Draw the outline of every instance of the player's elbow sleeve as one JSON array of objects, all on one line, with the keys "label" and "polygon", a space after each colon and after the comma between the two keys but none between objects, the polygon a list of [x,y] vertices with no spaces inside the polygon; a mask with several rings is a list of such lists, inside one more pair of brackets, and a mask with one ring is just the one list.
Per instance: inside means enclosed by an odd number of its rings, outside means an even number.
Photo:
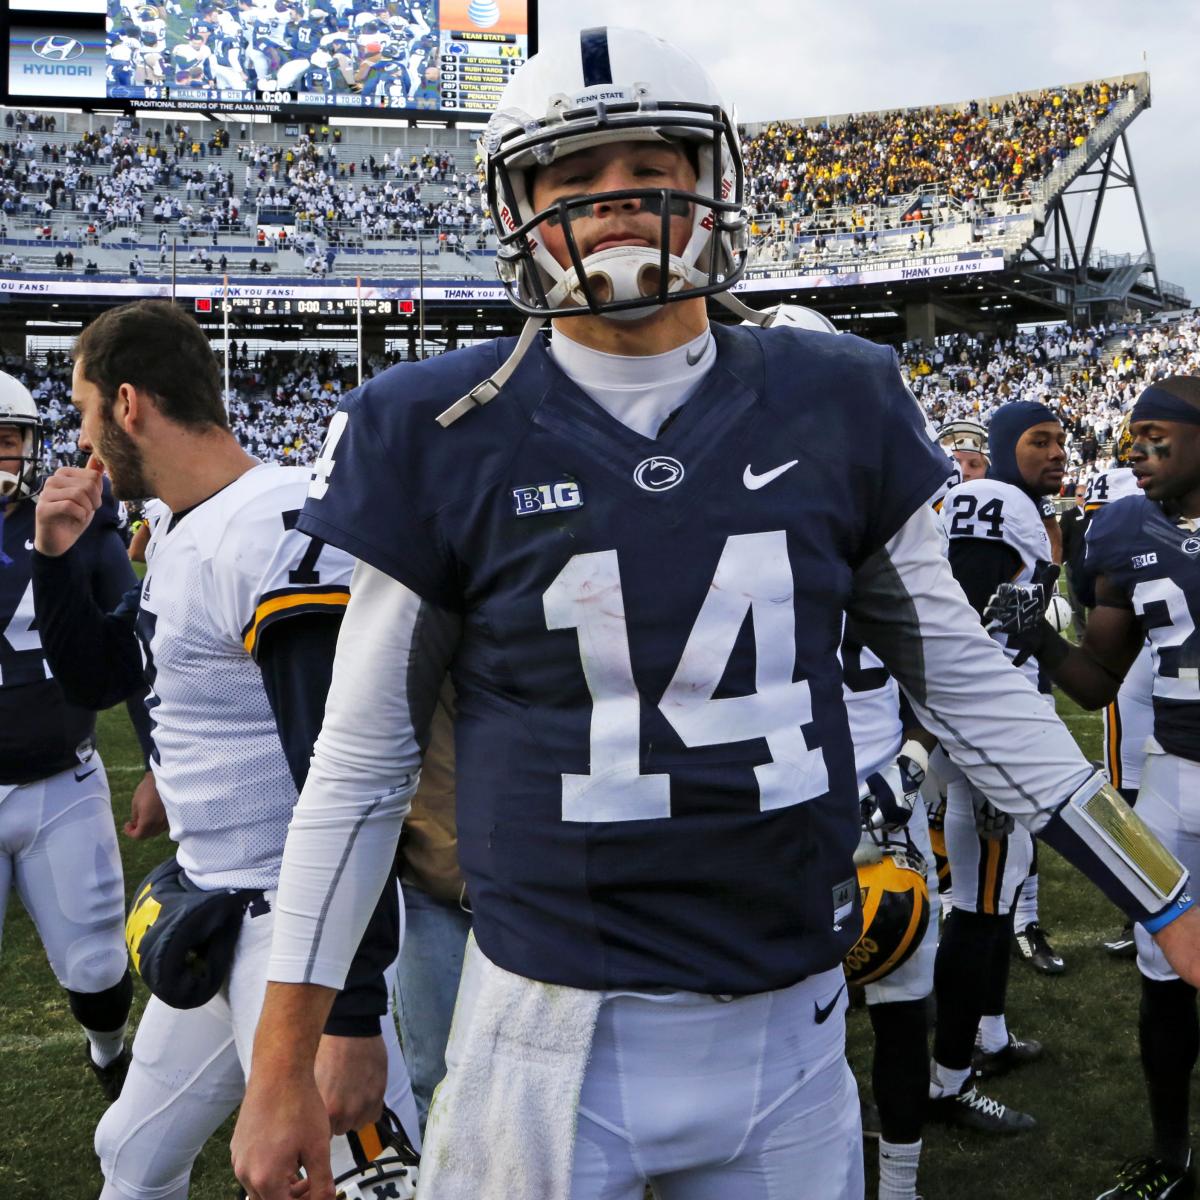
[{"label": "player's elbow sleeve", "polygon": [[1188,891],[1188,872],[1104,778],[1097,774],[1086,781],[1039,830],[1039,836],[1091,879],[1119,907],[1135,921],[1147,922],[1178,904]]}]

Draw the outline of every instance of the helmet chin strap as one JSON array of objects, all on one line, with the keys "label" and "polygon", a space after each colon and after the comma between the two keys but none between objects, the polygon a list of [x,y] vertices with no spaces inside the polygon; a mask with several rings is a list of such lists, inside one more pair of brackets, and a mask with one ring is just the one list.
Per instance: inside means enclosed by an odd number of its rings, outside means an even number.
[{"label": "helmet chin strap", "polygon": [[0,470],[0,503],[6,502],[11,499],[16,498],[22,491],[23,483],[21,477],[7,471]]},{"label": "helmet chin strap", "polygon": [[763,311],[753,309],[744,304],[734,293],[727,291],[722,291],[713,295],[713,300],[744,321],[765,328],[771,326],[778,315],[778,307]]},{"label": "helmet chin strap", "polygon": [[[574,266],[564,271],[560,266],[561,276],[546,298],[552,308],[571,302],[586,309],[588,292],[602,303],[608,303],[647,298],[660,292],[661,253],[651,246],[620,246],[598,252],[583,259],[587,285],[585,289]],[[676,255],[668,257],[668,292],[675,292],[690,284],[699,286],[707,281],[707,277]],[[663,306],[654,305],[603,314],[606,318],[617,320],[641,320]]]}]

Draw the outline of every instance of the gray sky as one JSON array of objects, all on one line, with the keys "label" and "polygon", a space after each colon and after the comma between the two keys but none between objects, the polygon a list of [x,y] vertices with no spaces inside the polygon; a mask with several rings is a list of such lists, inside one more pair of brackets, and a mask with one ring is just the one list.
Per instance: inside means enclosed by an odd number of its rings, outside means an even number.
[{"label": "gray sky", "polygon": [[[1193,0],[1009,0],[999,5],[972,0],[927,0],[917,8],[892,0],[859,0],[855,5],[806,0],[540,0],[541,46],[561,44],[586,26],[604,24],[643,27],[683,47],[707,67],[742,121],[901,107],[982,97],[1150,69],[1153,106],[1131,123],[1129,141],[1161,277],[1185,286],[1193,303],[1200,303],[1200,237],[1196,237],[1200,202],[1200,95],[1196,88],[1200,46],[1200,5]],[[1142,248],[1131,192],[1108,198],[1096,245],[1114,253]]]}]

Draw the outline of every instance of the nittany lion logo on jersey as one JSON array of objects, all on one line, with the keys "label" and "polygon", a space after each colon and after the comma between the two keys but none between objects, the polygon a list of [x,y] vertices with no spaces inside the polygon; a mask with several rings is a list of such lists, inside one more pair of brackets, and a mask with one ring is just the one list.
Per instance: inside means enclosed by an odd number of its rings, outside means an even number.
[{"label": "nittany lion logo on jersey", "polygon": [[645,491],[660,492],[672,488],[682,481],[686,470],[677,459],[665,456],[654,456],[639,463],[634,470],[633,477],[636,484]]}]

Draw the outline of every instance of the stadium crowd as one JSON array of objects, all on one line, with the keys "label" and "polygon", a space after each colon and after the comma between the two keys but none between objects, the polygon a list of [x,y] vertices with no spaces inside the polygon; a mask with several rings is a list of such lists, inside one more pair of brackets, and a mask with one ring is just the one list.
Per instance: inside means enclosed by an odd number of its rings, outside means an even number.
[{"label": "stadium crowd", "polygon": [[[1121,417],[1147,382],[1175,373],[1200,373],[1200,309],[1171,322],[1136,325],[1099,325],[1078,331],[1064,325],[1044,326],[1006,338],[958,333],[939,338],[933,346],[906,345],[900,359],[914,394],[935,425],[966,417],[986,422],[994,409],[1012,400],[1039,400],[1061,414],[1069,433],[1070,464],[1062,492],[1067,496],[1107,465],[1102,453]],[[231,369],[230,421],[241,443],[263,460],[308,463],[317,455],[329,418],[343,393],[356,385],[357,367],[332,349],[292,351],[269,350],[252,357],[248,343],[235,341]],[[48,429],[44,451],[46,471],[75,461],[78,415],[70,402],[70,361],[64,353],[53,351],[40,360],[6,357],[1,368],[24,381],[43,410]],[[395,353],[369,357],[364,363],[364,379],[372,376],[400,358]]]},{"label": "stadium crowd", "polygon": [[[1019,199],[1028,183],[1043,179],[1132,89],[1132,84],[1096,83],[1013,96],[1000,104],[974,100],[961,110],[936,106],[852,115],[838,124],[807,127],[783,121],[773,122],[743,144],[754,211],[808,220],[802,228],[819,228],[822,214],[836,208],[876,205],[938,183],[960,202],[986,196]],[[897,209],[894,224],[906,215]]]},{"label": "stadium crowd", "polygon": [[[245,204],[291,213],[296,226],[336,242],[345,226],[352,225],[363,239],[416,238],[419,233],[445,231],[457,234],[451,247],[466,246],[458,237],[482,235],[484,229],[478,178],[473,173],[458,171],[453,155],[426,147],[418,154],[403,146],[348,162],[336,144],[319,143],[306,131],[292,145],[239,146],[238,157],[245,163]],[[438,198],[422,197],[423,186],[440,185]]]},{"label": "stadium crowd", "polygon": [[1121,417],[1148,382],[1172,374],[1200,371],[1200,314],[1194,312],[1167,324],[1097,326],[1076,330],[1064,325],[1039,327],[1004,340],[960,333],[938,339],[932,347],[908,346],[901,358],[914,393],[935,425],[967,417],[986,423],[993,409],[1017,399],[1043,402],[1060,414],[1071,438],[1069,468],[1063,489],[1065,496],[1107,466],[1099,451],[1111,438]]},{"label": "stadium crowd", "polygon": [[[48,117],[9,110],[0,147],[0,212],[36,216],[41,240],[58,240],[74,231],[54,228],[56,210],[78,213],[86,242],[120,226],[176,224],[182,239],[242,232],[257,209],[287,214],[277,221],[336,245],[347,240],[413,239],[430,232],[464,257],[485,247],[486,213],[476,164],[459,166],[450,152],[406,146],[369,150],[342,144],[341,131],[308,127],[289,144],[256,144],[243,129],[232,152],[229,127],[217,125],[207,137],[180,121],[152,129],[122,116],[90,133],[34,142],[30,132],[55,131]],[[837,124],[806,125],[774,121],[744,142],[751,207],[760,217],[759,241],[767,245],[765,216],[787,221],[789,237],[817,234],[812,253],[822,254],[821,236],[850,231],[862,238],[862,253],[877,250],[876,231],[912,225],[912,252],[931,245],[951,199],[982,216],[997,197],[1017,205],[1028,202],[1027,184],[1044,178],[1133,88],[1133,83],[1095,83],[1013,96],[1000,103],[974,100],[960,110],[935,106],[848,116]],[[888,199],[936,190],[937,204],[887,206]],[[784,249],[776,238],[768,248]]]},{"label": "stadium crowd", "polygon": [[[57,144],[29,136],[38,129],[21,113],[21,120],[8,122],[8,139],[0,142],[0,210],[5,217],[34,216],[40,240],[52,241],[77,235],[90,244],[115,227],[175,225],[183,241],[247,232],[247,218],[261,209],[280,213],[278,223],[312,233],[335,245],[349,237],[414,239],[422,233],[436,233],[448,248],[469,257],[472,246],[482,249],[484,230],[479,181],[474,171],[459,171],[452,155],[427,146],[419,153],[405,146],[361,154],[327,141],[319,141],[317,129],[306,130],[291,144],[262,145],[240,139],[235,154],[243,188],[237,188],[228,127],[220,126],[203,140],[182,122],[151,130],[125,117]],[[69,213],[76,229],[62,227],[63,211]]]}]

